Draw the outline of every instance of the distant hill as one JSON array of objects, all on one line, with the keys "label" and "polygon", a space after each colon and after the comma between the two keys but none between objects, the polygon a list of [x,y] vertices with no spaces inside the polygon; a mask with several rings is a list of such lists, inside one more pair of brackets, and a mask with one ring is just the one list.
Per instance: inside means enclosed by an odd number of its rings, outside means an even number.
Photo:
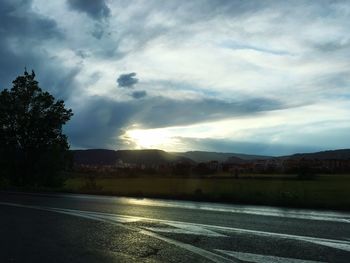
[{"label": "distant hill", "polygon": [[189,152],[184,152],[172,153],[177,155],[189,158],[196,162],[207,162],[212,160],[216,160],[220,162],[223,162],[227,160],[232,157],[240,158],[240,159],[244,160],[265,159],[269,159],[273,157],[268,156],[252,155],[236,153],[225,153],[215,152],[195,151],[187,151]]},{"label": "distant hill", "polygon": [[183,161],[194,162],[188,158],[182,156],[171,154],[161,150],[120,150],[116,151],[112,150],[96,149],[90,149],[88,150],[73,150],[74,159],[74,163],[78,164],[91,165],[112,165],[116,164],[117,160],[121,160],[126,163],[151,165],[149,164],[159,164]]},{"label": "distant hill", "polygon": [[294,158],[301,159],[299,158],[314,159],[321,159],[319,160],[326,159],[336,159],[343,160],[350,159],[350,149],[342,149],[338,150],[334,150],[324,151],[312,153],[300,153],[282,157],[283,158]]},{"label": "distant hill", "polygon": [[311,159],[350,159],[350,149],[345,149],[312,153],[300,153],[287,156],[275,157],[234,153],[224,153],[199,151],[177,152],[170,153],[160,150],[150,149],[152,150],[119,150],[91,149],[89,150],[73,150],[74,160],[75,164],[96,165],[112,165],[116,164],[117,160],[121,160],[126,163],[151,165],[154,164],[161,164],[175,162],[180,162],[180,161],[193,163],[206,162],[214,160],[221,162],[238,163],[243,163],[250,160],[261,159],[279,158],[284,159],[298,159],[302,158]]},{"label": "distant hill", "polygon": [[183,161],[194,162],[188,158],[179,155],[175,155],[161,150],[155,150],[151,149],[153,150],[120,150],[116,151],[117,157],[117,159],[119,159],[123,160],[123,162],[139,164],[159,164],[173,162]]},{"label": "distant hill", "polygon": [[116,163],[117,157],[116,151],[103,149],[90,149],[86,150],[72,150],[74,158],[74,164],[95,165],[111,165]]}]

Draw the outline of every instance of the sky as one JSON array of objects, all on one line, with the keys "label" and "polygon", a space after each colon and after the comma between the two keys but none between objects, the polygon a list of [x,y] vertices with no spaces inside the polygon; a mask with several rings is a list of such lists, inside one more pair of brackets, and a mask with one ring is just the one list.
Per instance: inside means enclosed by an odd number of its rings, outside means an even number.
[{"label": "sky", "polygon": [[34,69],[41,88],[50,92],[58,99],[64,99],[67,107],[73,110],[74,116],[64,128],[73,149],[101,148],[114,149],[137,149],[154,148],[170,151],[186,151],[195,150],[270,155],[284,155],[299,152],[309,152],[350,147],[350,2],[332,0],[304,1],[234,0],[59,0],[55,1],[39,0],[0,0],[0,89],[11,88],[11,82],[26,69]]}]

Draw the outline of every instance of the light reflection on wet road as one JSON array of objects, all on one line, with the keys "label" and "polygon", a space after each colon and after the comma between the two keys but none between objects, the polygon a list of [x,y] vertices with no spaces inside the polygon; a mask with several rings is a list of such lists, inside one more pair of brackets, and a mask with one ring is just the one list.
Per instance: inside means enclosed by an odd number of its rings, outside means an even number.
[{"label": "light reflection on wet road", "polygon": [[[1,259],[16,258],[15,254],[6,254],[3,250],[14,238],[17,247],[24,251],[16,233],[11,234],[11,227],[16,228],[18,224],[32,228],[32,224],[37,225],[37,221],[33,220],[40,214],[43,227],[54,233],[46,238],[54,244],[47,253],[55,253],[54,248],[58,251],[66,251],[71,241],[65,241],[65,237],[73,234],[66,231],[62,238],[56,228],[74,225],[76,221],[83,222],[75,227],[73,232],[84,236],[73,245],[76,249],[68,250],[72,258],[76,254],[85,255],[85,262],[97,262],[103,258],[104,262],[255,262],[347,262],[350,257],[350,213],[287,209],[192,202],[163,200],[103,197],[84,195],[70,195],[64,194],[48,195],[8,193],[0,193],[0,208],[4,216],[0,217],[3,233],[0,240],[5,244],[0,251]],[[112,239],[101,235],[100,224],[117,232]],[[29,233],[25,238],[39,245],[43,238],[41,234]],[[92,240],[86,242],[84,233],[91,233]],[[57,257],[57,262],[66,262],[67,258]],[[92,242],[100,239],[102,243],[97,245]],[[46,252],[41,252],[41,257],[45,257]],[[34,255],[28,251],[30,259]],[[5,239],[10,240],[6,246]],[[90,224],[87,230],[85,224]],[[62,240],[58,245],[56,240]],[[107,245],[114,242],[114,246]],[[138,253],[144,249],[145,253]],[[116,239],[120,242],[111,241]]]}]

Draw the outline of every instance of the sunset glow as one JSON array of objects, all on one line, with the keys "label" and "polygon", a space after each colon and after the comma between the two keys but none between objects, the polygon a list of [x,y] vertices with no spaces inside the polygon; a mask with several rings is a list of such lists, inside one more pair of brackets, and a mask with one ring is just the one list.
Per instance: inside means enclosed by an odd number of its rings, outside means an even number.
[{"label": "sunset glow", "polygon": [[[13,78],[22,72],[24,66],[38,72],[38,81],[54,95],[65,100],[67,107],[73,108],[74,116],[65,129],[73,148],[99,148],[118,149],[151,148],[192,150],[239,151],[246,153],[279,154],[350,147],[349,140],[345,139],[350,132],[349,117],[350,79],[349,48],[350,8],[347,1],[332,1],[328,4],[321,4],[317,1],[256,1],[252,4],[245,1],[176,1],[140,0],[124,2],[110,0],[91,1],[91,6],[82,1],[53,1],[35,0],[22,2],[5,0],[3,10],[17,10],[0,14],[6,25],[22,25],[4,28],[1,32],[0,54],[3,61],[0,82],[1,88],[9,87]],[[24,49],[21,43],[28,43]]]}]

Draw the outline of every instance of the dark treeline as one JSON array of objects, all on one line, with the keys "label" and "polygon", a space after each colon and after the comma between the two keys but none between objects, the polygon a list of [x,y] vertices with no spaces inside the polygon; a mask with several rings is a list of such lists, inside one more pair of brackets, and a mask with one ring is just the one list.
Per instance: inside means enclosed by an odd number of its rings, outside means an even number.
[{"label": "dark treeline", "polygon": [[183,176],[218,176],[245,177],[245,175],[264,174],[267,176],[276,174],[283,175],[295,175],[300,179],[313,179],[318,174],[350,173],[350,160],[346,159],[310,159],[297,157],[283,158],[258,159],[254,160],[243,160],[236,157],[232,157],[224,162],[215,161],[201,162],[197,163],[190,160],[185,160],[159,163],[139,162],[125,162],[119,160],[114,164],[83,164],[75,163],[74,167],[74,171],[83,174],[91,174],[111,176],[140,176],[138,175]]}]

